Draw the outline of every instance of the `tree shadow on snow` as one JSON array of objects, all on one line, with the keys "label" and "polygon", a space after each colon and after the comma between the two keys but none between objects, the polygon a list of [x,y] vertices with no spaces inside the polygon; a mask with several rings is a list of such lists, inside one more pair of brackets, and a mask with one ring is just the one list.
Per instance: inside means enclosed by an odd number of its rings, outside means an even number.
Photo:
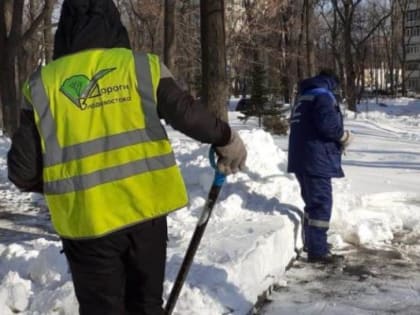
[{"label": "tree shadow on snow", "polygon": [[0,221],[5,222],[0,224],[0,243],[7,244],[22,242],[43,238],[56,241],[59,239],[52,227],[50,221],[41,214],[32,215],[19,213],[6,212],[2,211],[0,214]]},{"label": "tree shadow on snow", "polygon": [[59,239],[57,235],[39,233],[35,233],[24,231],[20,231],[4,228],[0,228],[0,244],[9,245],[15,243],[20,243],[28,241],[30,241],[38,239],[43,238],[50,241],[59,241]]},{"label": "tree shadow on snow", "polygon": [[377,161],[369,162],[350,160],[345,160],[344,162],[343,160],[343,165],[352,166],[362,167],[377,168],[382,168],[401,169],[416,170],[420,170],[420,163],[405,162],[397,161]]},{"label": "tree shadow on snow", "polygon": [[274,214],[275,213],[280,213],[280,215],[287,217],[289,221],[293,223],[294,237],[294,248],[297,249],[298,240],[301,234],[301,227],[303,215],[303,211],[294,205],[285,203],[281,203],[277,198],[273,197],[268,199],[266,196],[253,192],[249,194],[250,201],[247,203],[246,207],[251,210],[261,212]]},{"label": "tree shadow on snow", "polygon": [[[228,181],[224,186],[218,198],[218,202],[225,201],[231,194],[236,194],[247,204],[243,205],[248,209],[254,211],[274,214],[275,212],[287,217],[294,225],[294,246],[297,250],[297,242],[300,236],[301,227],[303,215],[303,210],[291,204],[282,203],[276,197],[267,198],[267,196],[254,192],[250,192],[246,182],[250,181],[238,181],[230,185]],[[198,174],[208,172],[208,170],[213,171],[209,164],[209,169],[207,170],[201,166],[188,164],[187,160],[198,154],[203,156],[207,149],[208,148],[201,147],[193,152],[178,155],[178,160],[182,161],[181,164],[181,168],[184,175],[195,174],[194,178],[196,178]],[[264,177],[257,173],[245,169],[245,173],[249,176],[252,181],[267,183],[270,179],[284,176],[286,177],[289,175],[280,173],[277,175],[273,175]],[[203,198],[207,198],[207,195],[203,195]]]},{"label": "tree shadow on snow", "polygon": [[[235,313],[239,310],[250,310],[254,305],[240,293],[240,289],[235,285],[228,281],[228,275],[226,271],[213,265],[206,265],[199,263],[193,262],[191,266],[188,274],[184,283],[184,287],[187,285],[193,289],[196,288],[200,290],[204,296],[208,296],[217,301],[226,308],[225,314]],[[176,255],[171,257],[169,262],[167,263],[166,278],[174,284],[179,269],[182,263],[183,257],[182,258]],[[178,298],[182,300],[182,295]]]},{"label": "tree shadow on snow", "polygon": [[420,154],[417,152],[401,151],[383,150],[364,150],[350,149],[352,150],[348,150],[348,152],[356,153],[371,154],[385,155],[389,154],[390,155],[394,154],[401,155],[409,155],[415,157],[416,157]]},{"label": "tree shadow on snow", "polygon": [[[280,215],[285,216],[294,224],[294,246],[297,251],[297,242],[300,236],[304,213],[303,210],[294,205],[280,202],[278,198],[274,197],[268,198],[267,196],[258,193],[254,191],[250,192],[248,186],[246,185],[247,181],[237,182],[231,187],[227,187],[223,188],[220,199],[223,200],[227,198],[230,194],[234,193],[240,196],[241,199],[244,200],[246,209],[257,212],[261,212],[269,214],[280,213]],[[273,178],[288,175],[275,175],[263,177],[258,174],[248,171],[246,171],[247,175],[254,181],[266,182],[271,178]]]}]

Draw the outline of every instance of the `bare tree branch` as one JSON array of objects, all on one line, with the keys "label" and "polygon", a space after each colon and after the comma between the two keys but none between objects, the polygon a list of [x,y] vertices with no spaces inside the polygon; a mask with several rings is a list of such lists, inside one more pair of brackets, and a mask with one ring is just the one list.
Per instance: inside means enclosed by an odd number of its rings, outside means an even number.
[{"label": "bare tree branch", "polygon": [[41,12],[35,19],[31,24],[28,30],[24,33],[20,39],[21,43],[26,41],[31,37],[32,37],[35,32],[39,30],[39,26],[43,21],[48,13],[52,8],[53,2],[55,0],[46,0],[46,1],[43,8]]}]

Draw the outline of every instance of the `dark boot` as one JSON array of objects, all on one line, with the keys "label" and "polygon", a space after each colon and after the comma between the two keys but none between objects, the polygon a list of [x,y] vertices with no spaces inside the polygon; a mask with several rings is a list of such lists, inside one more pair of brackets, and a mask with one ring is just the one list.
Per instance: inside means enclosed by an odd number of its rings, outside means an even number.
[{"label": "dark boot", "polygon": [[[330,252],[333,248],[333,245],[331,243],[327,243],[327,248]],[[303,252],[308,252],[308,249],[306,244],[305,244],[302,249]]]},{"label": "dark boot", "polygon": [[344,262],[344,256],[342,255],[333,254],[329,252],[325,255],[321,256],[312,255],[308,254],[308,259],[306,260],[310,263],[315,263],[330,264],[334,264],[338,265]]}]

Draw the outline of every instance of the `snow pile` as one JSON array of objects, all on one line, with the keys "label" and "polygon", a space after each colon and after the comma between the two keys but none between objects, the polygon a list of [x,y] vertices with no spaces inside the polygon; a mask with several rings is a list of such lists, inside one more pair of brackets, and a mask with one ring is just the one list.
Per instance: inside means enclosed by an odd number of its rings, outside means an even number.
[{"label": "snow pile", "polygon": [[[251,309],[258,295],[274,283],[294,254],[294,250],[300,240],[298,236],[300,214],[289,209],[280,200],[292,199],[291,195],[297,191],[296,183],[285,174],[286,154],[276,146],[272,137],[266,132],[257,129],[239,131],[245,141],[249,152],[247,171],[229,177],[216,206],[186,283],[184,287],[176,309],[179,314],[221,314],[233,310],[235,314],[245,314]],[[179,161],[186,161],[183,170],[190,192],[191,206],[170,216],[168,222],[171,233],[168,252],[169,260],[167,271],[168,281],[165,286],[167,295],[171,288],[202,207],[213,176],[213,171],[208,165],[207,146],[194,147],[197,151],[179,148],[178,145],[185,147],[189,140],[184,138],[180,143],[174,142],[175,151],[179,152]],[[194,295],[197,300],[193,309],[191,299]],[[209,296],[214,300],[209,303]]]},{"label": "snow pile", "polygon": [[31,242],[20,244],[12,244],[0,250],[0,294],[0,314],[55,314],[56,311],[64,310],[64,314],[77,314],[78,310],[70,275],[68,269],[64,256],[60,252],[61,246],[59,242],[55,242],[47,241],[42,238]]}]

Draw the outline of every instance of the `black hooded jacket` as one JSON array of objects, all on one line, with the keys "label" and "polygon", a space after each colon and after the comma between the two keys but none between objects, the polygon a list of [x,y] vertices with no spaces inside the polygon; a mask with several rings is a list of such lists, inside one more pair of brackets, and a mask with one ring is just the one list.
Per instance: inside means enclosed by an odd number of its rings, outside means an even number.
[{"label": "black hooded jacket", "polygon": [[[130,48],[127,31],[121,22],[119,13],[112,0],[64,0],[55,37],[53,58],[55,59],[84,50],[96,48],[114,48],[119,47]],[[197,101],[188,93],[180,88],[167,68],[162,63],[161,68],[161,79],[159,83],[157,94],[157,109],[160,117],[174,128],[191,137],[201,142],[222,146],[228,143],[231,133],[229,125],[212,114],[201,103]],[[21,110],[21,125],[12,137],[12,144],[8,154],[8,177],[21,191],[42,192],[42,171],[43,167],[40,137],[34,119],[34,114],[32,110]]]},{"label": "black hooded jacket", "polygon": [[65,55],[88,49],[97,48],[110,48],[119,47],[130,48],[129,38],[127,32],[120,19],[120,15],[112,0],[66,0],[63,4],[57,30],[55,36],[53,60],[59,58]]}]

